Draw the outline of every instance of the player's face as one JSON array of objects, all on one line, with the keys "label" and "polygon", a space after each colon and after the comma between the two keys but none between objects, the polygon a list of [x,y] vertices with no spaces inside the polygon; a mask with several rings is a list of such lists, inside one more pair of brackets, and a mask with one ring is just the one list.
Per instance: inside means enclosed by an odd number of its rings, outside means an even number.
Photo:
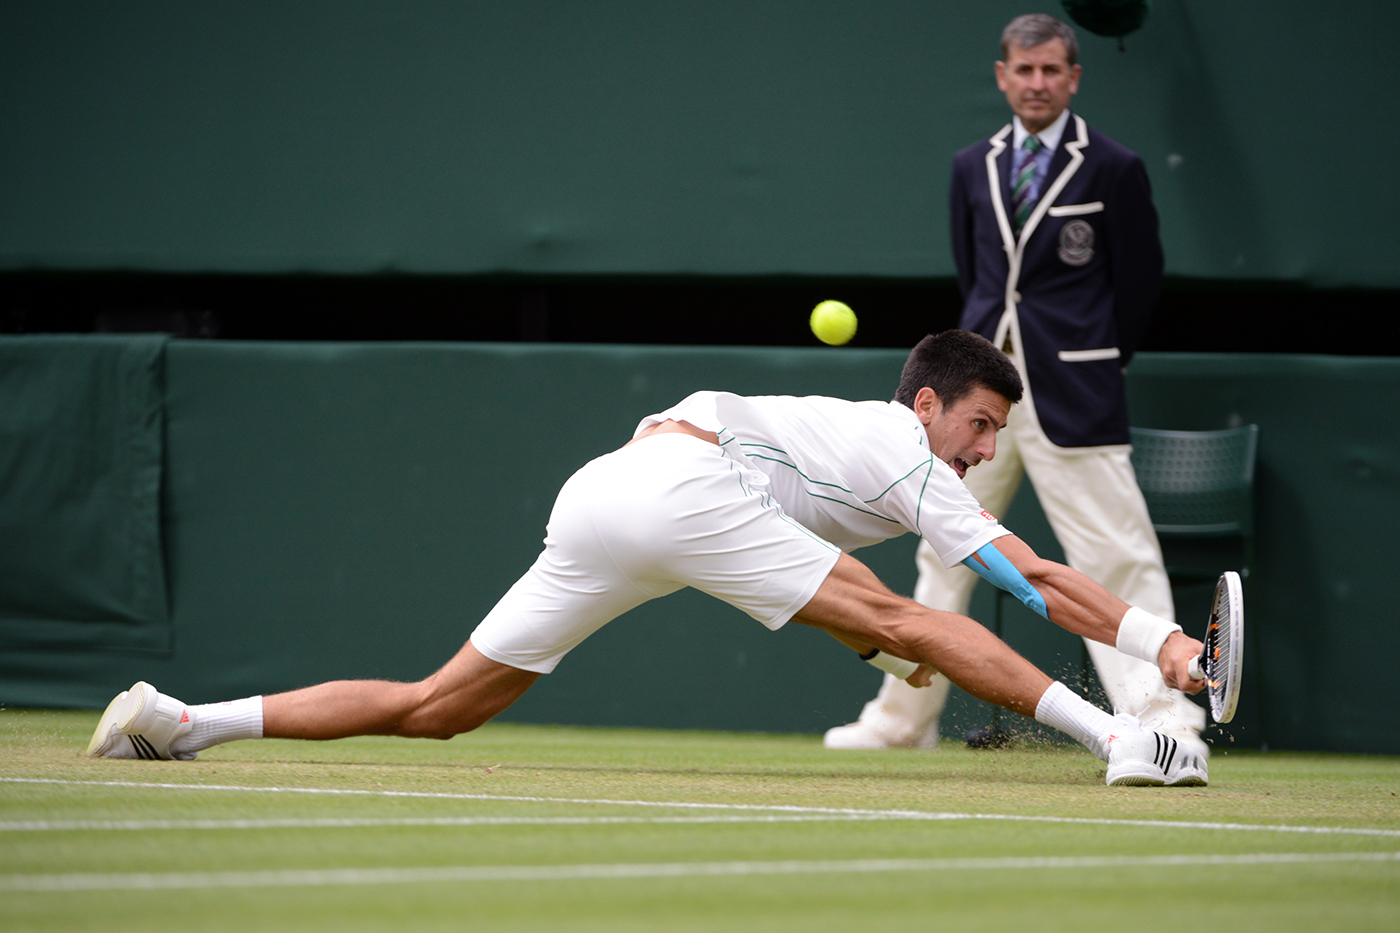
[{"label": "player's face", "polygon": [[[995,456],[996,432],[1005,426],[1011,403],[1002,395],[984,387],[977,387],[969,395],[944,408],[929,389],[922,390],[916,404],[916,411],[924,422],[933,455],[951,466],[960,477],[965,477],[968,469]],[[923,395],[926,391],[931,401]]]},{"label": "player's face", "polygon": [[1081,70],[1079,65],[1070,65],[1063,40],[1058,37],[1030,48],[1021,48],[1012,43],[1005,61],[998,61],[995,66],[998,86],[1005,94],[1012,109],[1029,132],[1039,132],[1053,123],[1068,106],[1071,98],[1077,91]]}]

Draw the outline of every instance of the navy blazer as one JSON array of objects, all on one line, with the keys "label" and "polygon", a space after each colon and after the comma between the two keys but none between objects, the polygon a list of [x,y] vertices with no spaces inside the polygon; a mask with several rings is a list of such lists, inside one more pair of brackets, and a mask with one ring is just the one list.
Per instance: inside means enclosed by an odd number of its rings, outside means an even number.
[{"label": "navy blazer", "polygon": [[1072,112],[1041,187],[1041,196],[1019,237],[1013,240],[1010,227],[1012,126],[956,154],[949,194],[952,244],[964,306],[960,325],[1002,345],[1009,339],[1023,362],[1027,399],[1050,442],[1063,448],[1128,444],[1128,418],[1122,372],[1137,348],[1159,296],[1164,261],[1146,168],[1138,155],[1089,127]]}]

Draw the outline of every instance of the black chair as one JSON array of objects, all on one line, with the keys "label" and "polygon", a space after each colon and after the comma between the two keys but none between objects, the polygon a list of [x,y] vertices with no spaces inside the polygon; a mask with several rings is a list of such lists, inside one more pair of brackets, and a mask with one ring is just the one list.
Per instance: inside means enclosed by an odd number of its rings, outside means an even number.
[{"label": "black chair", "polygon": [[[1234,428],[1211,431],[1179,431],[1131,428],[1133,465],[1156,531],[1168,555],[1167,570],[1173,581],[1215,580],[1223,569],[1237,569],[1244,581],[1252,570],[1254,525],[1253,490],[1259,426],[1252,424]],[[1189,559],[1188,548],[1170,547],[1178,542],[1217,542],[1226,539],[1239,539],[1239,567],[1207,565]],[[1201,547],[1193,550],[1215,556],[1219,548]]]},{"label": "black chair", "polygon": [[[1164,553],[1168,576],[1172,583],[1213,583],[1224,569],[1236,569],[1246,590],[1246,608],[1248,581],[1254,562],[1254,483],[1259,427],[1251,424],[1234,428],[1210,431],[1179,431],[1131,428],[1133,465]],[[1265,697],[1255,618],[1246,625],[1246,658],[1251,660],[1251,676],[1258,685],[1256,696]],[[1258,704],[1263,748],[1267,748],[1266,703]],[[1187,624],[1187,634],[1200,634]]]}]

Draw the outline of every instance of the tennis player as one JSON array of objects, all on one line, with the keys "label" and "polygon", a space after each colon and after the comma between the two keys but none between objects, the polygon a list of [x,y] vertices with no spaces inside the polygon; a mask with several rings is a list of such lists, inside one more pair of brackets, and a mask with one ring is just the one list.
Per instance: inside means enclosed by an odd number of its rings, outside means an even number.
[{"label": "tennis player", "polygon": [[280,694],[190,707],[141,682],[111,701],[87,749],[93,757],[187,759],[222,741],[262,737],[322,740],[369,734],[446,739],[474,729],[500,713],[599,627],[639,604],[691,586],[732,604],[775,631],[791,620],[824,629],[872,664],[919,687],[939,670],[968,693],[1064,731],[1108,764],[1108,785],[1205,785],[1205,761],[1178,749],[1174,740],[1105,713],[1044,674],[978,623],[964,616],[932,610],[892,593],[848,551],[909,532],[921,535],[947,567],[963,562],[1062,627],[1158,665],[1167,684],[1196,694],[1204,684],[1187,673],[1203,646],[1174,624],[1127,605],[1079,573],[1039,557],[978,505],[961,481],[968,471],[995,454],[996,435],[1023,389],[1014,365],[986,339],[962,330],[921,340],[911,353],[892,402],[855,402],[819,397],[750,397],[704,391],[640,422],[630,443],[581,467],[562,487],[551,514],[542,553],[442,668],[421,682],[337,681]]}]

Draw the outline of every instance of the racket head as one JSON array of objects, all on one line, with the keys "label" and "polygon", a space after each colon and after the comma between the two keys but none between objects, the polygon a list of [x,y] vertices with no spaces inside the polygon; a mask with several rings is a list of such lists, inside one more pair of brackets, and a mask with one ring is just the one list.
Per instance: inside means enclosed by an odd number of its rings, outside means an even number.
[{"label": "racket head", "polygon": [[1212,718],[1218,723],[1228,723],[1235,715],[1242,676],[1243,648],[1243,608],[1241,580],[1237,572],[1227,571],[1218,579],[1204,643],[1201,666],[1205,676]]}]

